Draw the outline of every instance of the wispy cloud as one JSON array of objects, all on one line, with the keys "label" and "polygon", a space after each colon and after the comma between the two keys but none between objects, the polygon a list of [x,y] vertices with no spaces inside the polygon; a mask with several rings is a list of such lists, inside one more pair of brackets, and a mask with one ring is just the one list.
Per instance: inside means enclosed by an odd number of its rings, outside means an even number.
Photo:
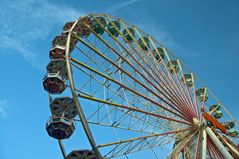
[{"label": "wispy cloud", "polygon": [[11,1],[5,0],[1,3],[0,10],[1,8],[0,19],[0,49],[8,49],[13,50],[13,52],[17,53],[34,66],[38,68],[42,67],[40,59],[41,59],[40,53],[38,50],[37,42],[38,43],[45,40],[54,29],[57,24],[63,24],[68,21],[74,20],[83,14],[83,12],[77,10],[69,7],[56,4],[53,4],[46,0],[39,1],[31,0],[15,0]]},{"label": "wispy cloud", "polygon": [[21,39],[16,38],[7,36],[2,36],[4,37],[1,37],[0,47],[9,51],[10,50],[11,50],[16,53],[20,54],[23,58],[29,62],[35,67],[41,69],[42,69],[42,67],[40,63],[40,61],[38,61],[38,54],[33,51],[35,49],[31,49],[29,45],[27,44],[23,44],[21,40],[20,42]]},{"label": "wispy cloud", "polygon": [[8,105],[8,103],[6,99],[0,99],[0,117],[7,117],[7,112],[6,112]]},{"label": "wispy cloud", "polygon": [[119,10],[123,8],[138,2],[142,0],[131,0],[129,1],[128,1],[118,4],[107,9],[106,12],[111,13]]}]

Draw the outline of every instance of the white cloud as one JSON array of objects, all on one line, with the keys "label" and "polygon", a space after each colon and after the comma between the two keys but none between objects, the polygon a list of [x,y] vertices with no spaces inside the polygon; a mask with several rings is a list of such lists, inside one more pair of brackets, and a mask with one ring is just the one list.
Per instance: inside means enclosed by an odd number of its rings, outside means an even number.
[{"label": "white cloud", "polygon": [[131,1],[127,1],[116,5],[106,10],[106,12],[110,13],[120,10],[120,9],[128,6],[138,2],[142,0],[129,0]]},{"label": "white cloud", "polygon": [[6,0],[1,3],[0,10],[1,8],[0,17],[0,49],[10,49],[22,56],[26,60],[36,67],[41,68],[40,54],[37,48],[36,43],[47,38],[52,31],[54,31],[54,27],[58,24],[62,25],[66,22],[76,19],[84,13],[72,8],[57,4],[53,4],[46,0],[37,1],[33,0],[16,0],[10,1]]},{"label": "white cloud", "polygon": [[0,117],[7,117],[7,113],[6,110],[8,106],[8,103],[6,99],[1,100],[0,98]]},{"label": "white cloud", "polygon": [[27,45],[29,44],[24,44],[20,39],[7,36],[4,36],[0,38],[1,40],[0,44],[0,48],[9,49],[13,50],[15,52],[19,53],[23,58],[29,62],[35,67],[41,69],[43,68],[38,60],[38,55],[32,51],[31,52],[31,48]]}]

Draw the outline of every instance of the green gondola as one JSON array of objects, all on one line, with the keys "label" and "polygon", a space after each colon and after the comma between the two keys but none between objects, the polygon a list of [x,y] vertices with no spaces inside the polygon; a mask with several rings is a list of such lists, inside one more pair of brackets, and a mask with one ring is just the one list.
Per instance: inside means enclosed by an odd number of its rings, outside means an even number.
[{"label": "green gondola", "polygon": [[209,95],[205,94],[205,88],[201,88],[196,91],[196,96],[197,96],[199,101],[202,102],[206,102],[208,100],[208,96]]},{"label": "green gondola", "polygon": [[[138,38],[138,43],[141,48],[146,51],[148,50],[149,46],[149,41],[148,37],[145,36],[143,37],[139,39]],[[146,44],[146,45],[145,46],[145,44]]]},{"label": "green gondola", "polygon": [[215,109],[217,111],[221,110],[220,109],[220,104],[213,104],[215,105],[211,105],[209,109],[209,111],[211,111]]},{"label": "green gondola", "polygon": [[234,136],[238,136],[238,131],[234,129],[230,129],[232,130],[229,130],[229,135]]},{"label": "green gondola", "polygon": [[104,17],[96,17],[96,21],[95,19],[93,22],[92,28],[94,32],[100,36],[103,35],[103,34],[105,30],[104,29],[106,26],[106,21]]},{"label": "green gondola", "polygon": [[219,119],[223,117],[223,115],[222,111],[219,110],[219,111],[214,112],[213,115],[214,118]]},{"label": "green gondola", "polygon": [[185,80],[187,87],[192,87],[193,86],[193,82],[191,74],[184,74],[184,76],[185,77],[180,80],[182,80],[182,82],[184,82],[184,78],[186,79]]},{"label": "green gondola", "polygon": [[157,52],[155,48],[153,52],[155,58],[160,62],[161,62],[161,59],[164,59],[164,50],[161,48],[157,48]]},{"label": "green gondola", "polygon": [[174,70],[177,74],[179,71],[179,66],[178,61],[174,60],[171,60],[171,62],[168,62],[167,66],[169,70],[170,73],[174,73]]},{"label": "green gondola", "polygon": [[111,35],[115,36],[113,37],[118,37],[119,33],[118,30],[122,29],[121,28],[120,22],[116,21],[110,21],[112,22],[108,23],[107,28]]},{"label": "green gondola", "polygon": [[226,129],[230,129],[234,127],[235,125],[235,123],[233,122],[227,122],[223,124]]},{"label": "green gondola", "polygon": [[134,37],[135,39],[135,32],[133,28],[127,28],[127,31],[125,28],[122,33],[123,33],[123,35],[126,39],[127,41],[125,42],[132,42],[133,40]]}]

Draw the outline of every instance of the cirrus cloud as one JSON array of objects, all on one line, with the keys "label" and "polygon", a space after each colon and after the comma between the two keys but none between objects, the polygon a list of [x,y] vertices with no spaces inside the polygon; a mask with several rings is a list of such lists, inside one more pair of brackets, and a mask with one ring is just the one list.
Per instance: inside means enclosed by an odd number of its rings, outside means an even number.
[{"label": "cirrus cloud", "polygon": [[1,3],[0,10],[1,8],[0,17],[0,49],[3,50],[0,54],[5,54],[11,51],[12,52],[21,56],[22,57],[33,66],[40,69],[43,67],[41,60],[40,52],[38,48],[40,42],[44,42],[49,35],[54,29],[55,25],[64,23],[75,19],[82,15],[84,11],[79,11],[71,7],[65,6],[58,4],[54,4],[47,0],[38,1],[30,0],[15,0],[11,1],[5,0]]}]

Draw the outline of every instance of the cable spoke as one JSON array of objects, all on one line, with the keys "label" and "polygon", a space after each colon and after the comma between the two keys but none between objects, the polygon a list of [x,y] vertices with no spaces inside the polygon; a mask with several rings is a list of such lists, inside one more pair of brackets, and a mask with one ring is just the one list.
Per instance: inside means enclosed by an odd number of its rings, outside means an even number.
[{"label": "cable spoke", "polygon": [[175,134],[190,130],[191,129],[185,129],[183,130],[178,130],[170,132],[166,132],[162,134],[157,134],[146,136],[125,140],[115,142],[106,144],[102,144],[97,146],[99,148],[103,148],[113,146],[114,148],[109,152],[104,157],[111,158],[123,155],[148,149],[156,147],[161,146],[170,142],[172,142],[172,138],[176,135]]}]

